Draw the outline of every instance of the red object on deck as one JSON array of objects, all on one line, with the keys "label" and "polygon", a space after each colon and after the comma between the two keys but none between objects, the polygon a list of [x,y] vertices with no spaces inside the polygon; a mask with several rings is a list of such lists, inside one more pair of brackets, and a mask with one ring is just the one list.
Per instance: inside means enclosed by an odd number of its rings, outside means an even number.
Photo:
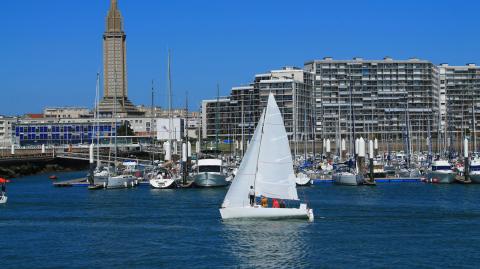
[{"label": "red object on deck", "polygon": [[49,180],[50,179],[54,180],[58,178],[57,177],[56,175],[53,175],[49,176]]},{"label": "red object on deck", "polygon": [[0,178],[0,183],[3,184],[11,182],[7,179],[1,178]]}]

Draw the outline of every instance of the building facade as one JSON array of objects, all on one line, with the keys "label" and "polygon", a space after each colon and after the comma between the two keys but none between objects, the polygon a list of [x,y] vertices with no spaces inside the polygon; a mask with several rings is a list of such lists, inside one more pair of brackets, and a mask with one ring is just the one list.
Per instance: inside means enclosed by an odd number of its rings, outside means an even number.
[{"label": "building facade", "polygon": [[53,107],[49,108],[45,108],[43,112],[44,117],[49,118],[59,118],[57,119],[66,118],[83,118],[92,117],[93,115],[91,111],[87,108],[79,107]]},{"label": "building facade", "polygon": [[209,100],[204,100],[202,104],[202,135],[204,139],[221,139],[246,143],[252,136],[256,125],[263,110],[266,106],[269,93],[273,93],[275,97],[283,118],[287,133],[290,139],[297,140],[308,139],[313,137],[313,82],[313,74],[298,68],[286,67],[280,70],[274,70],[268,73],[255,75],[253,82],[249,85],[232,88],[230,96]]},{"label": "building facade", "polygon": [[316,130],[317,138],[334,138],[341,133],[345,138],[353,130],[357,137],[375,137],[391,142],[403,142],[408,129],[411,139],[416,139],[418,143],[425,143],[427,135],[434,133],[438,128],[439,101],[440,96],[439,85],[439,72],[437,66],[428,61],[416,59],[402,60],[395,60],[387,57],[382,60],[365,60],[361,58],[355,58],[351,60],[337,60],[327,57],[321,60],[316,60],[305,63],[304,69],[315,74],[314,91],[316,112]]},{"label": "building facade", "polygon": [[0,115],[0,147],[9,147],[12,143],[12,126],[13,124],[16,120],[16,118],[3,116]]},{"label": "building facade", "polygon": [[[135,134],[136,141],[150,141],[151,136],[163,140],[168,139],[168,133],[166,136],[165,126],[168,126],[168,118],[129,117],[117,118],[116,123],[110,118],[101,118],[97,120],[90,118],[25,118],[8,119],[12,129],[9,135],[5,134],[5,139],[17,145],[24,146],[45,144],[46,145],[59,145],[96,143],[97,135],[100,137],[100,143],[105,144],[112,143],[111,138],[113,138],[117,126],[127,125]],[[181,139],[185,134],[185,119],[181,118],[173,118],[173,122],[174,130],[172,139]],[[126,137],[133,138],[120,132],[116,136],[120,138]],[[7,122],[0,118],[0,124]],[[192,132],[192,136],[196,133]]]},{"label": "building facade", "polygon": [[[440,64],[441,109],[442,113],[443,130],[445,134],[445,139],[447,146],[454,146],[460,149],[462,142],[465,137],[471,137],[476,133],[480,126],[478,125],[480,118],[479,114],[480,110],[480,67],[473,64],[468,64],[464,66],[451,66],[447,64]],[[471,144],[476,150],[476,136]]]},{"label": "building facade", "polygon": [[110,122],[103,121],[98,123],[98,125],[91,122],[77,120],[69,123],[65,121],[32,120],[30,121],[18,121],[13,124],[13,138],[14,144],[21,146],[42,145],[57,145],[80,144],[85,144],[96,143],[97,135],[102,143],[110,143],[110,138],[114,136],[116,130],[115,125]]},{"label": "building facade", "polygon": [[202,100],[202,123],[202,139],[229,139],[234,136],[232,130],[234,125],[231,117],[234,110],[235,104],[231,101],[229,97],[220,97],[216,99],[206,100]]}]

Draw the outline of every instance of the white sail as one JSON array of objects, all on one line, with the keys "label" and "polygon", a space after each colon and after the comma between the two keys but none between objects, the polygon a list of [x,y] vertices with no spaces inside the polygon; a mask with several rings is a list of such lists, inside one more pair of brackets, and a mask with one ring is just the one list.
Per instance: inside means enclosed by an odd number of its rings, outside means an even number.
[{"label": "white sail", "polygon": [[253,135],[251,144],[248,148],[243,158],[234,180],[233,181],[227,193],[223,203],[221,207],[241,207],[249,205],[249,200],[248,195],[250,188],[250,186],[254,186],[255,176],[257,169],[257,165],[258,155],[260,147],[260,142],[262,134],[263,120],[265,112],[264,110],[260,118],[259,122]]},{"label": "white sail", "polygon": [[257,196],[262,195],[271,198],[276,198],[292,200],[298,200],[298,196],[296,188],[295,177],[293,169],[293,163],[289,143],[282,116],[274,97],[270,92],[265,115],[263,133],[261,139],[257,173],[255,181],[255,191]]}]

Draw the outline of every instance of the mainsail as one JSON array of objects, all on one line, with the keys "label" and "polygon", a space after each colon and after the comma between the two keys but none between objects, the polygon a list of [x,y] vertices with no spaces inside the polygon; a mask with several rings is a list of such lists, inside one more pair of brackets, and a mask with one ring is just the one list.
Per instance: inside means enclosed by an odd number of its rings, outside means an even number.
[{"label": "mainsail", "polygon": [[239,168],[236,176],[231,185],[223,202],[222,207],[243,207],[249,205],[248,196],[250,186],[254,186],[256,195],[291,200],[298,200],[298,196],[295,183],[295,175],[293,169],[293,163],[287,135],[281,114],[274,97],[270,92],[267,107],[263,112],[255,131],[250,144],[244,156]]},{"label": "mainsail", "polygon": [[258,161],[258,165],[255,183],[255,191],[258,196],[262,195],[271,198],[276,198],[292,200],[298,200],[298,196],[296,188],[295,177],[293,169],[293,163],[288,138],[280,111],[272,93],[270,93],[265,114],[263,133],[261,140]]},{"label": "mainsail", "polygon": [[260,147],[265,110],[264,110],[255,130],[249,146],[246,151],[236,175],[225,197],[222,207],[241,207],[249,205],[248,196],[250,186],[254,186],[255,175],[257,170],[257,164]]}]

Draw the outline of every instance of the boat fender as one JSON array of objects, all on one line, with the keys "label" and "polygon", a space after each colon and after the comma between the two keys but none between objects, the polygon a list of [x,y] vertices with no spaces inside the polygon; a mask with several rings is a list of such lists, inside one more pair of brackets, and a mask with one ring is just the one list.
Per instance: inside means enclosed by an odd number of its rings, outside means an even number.
[{"label": "boat fender", "polygon": [[106,182],[103,182],[103,188],[106,188]]},{"label": "boat fender", "polygon": [[131,183],[131,187],[134,187],[135,186],[135,182],[133,180]]},{"label": "boat fender", "polygon": [[138,182],[138,180],[139,179],[135,180],[135,185],[138,185],[139,180]]},{"label": "boat fender", "polygon": [[129,183],[125,182],[124,183],[124,187],[127,188],[129,186],[127,184]]},{"label": "boat fender", "polygon": [[308,220],[309,222],[313,222],[314,220],[314,218],[313,209],[308,209]]}]

